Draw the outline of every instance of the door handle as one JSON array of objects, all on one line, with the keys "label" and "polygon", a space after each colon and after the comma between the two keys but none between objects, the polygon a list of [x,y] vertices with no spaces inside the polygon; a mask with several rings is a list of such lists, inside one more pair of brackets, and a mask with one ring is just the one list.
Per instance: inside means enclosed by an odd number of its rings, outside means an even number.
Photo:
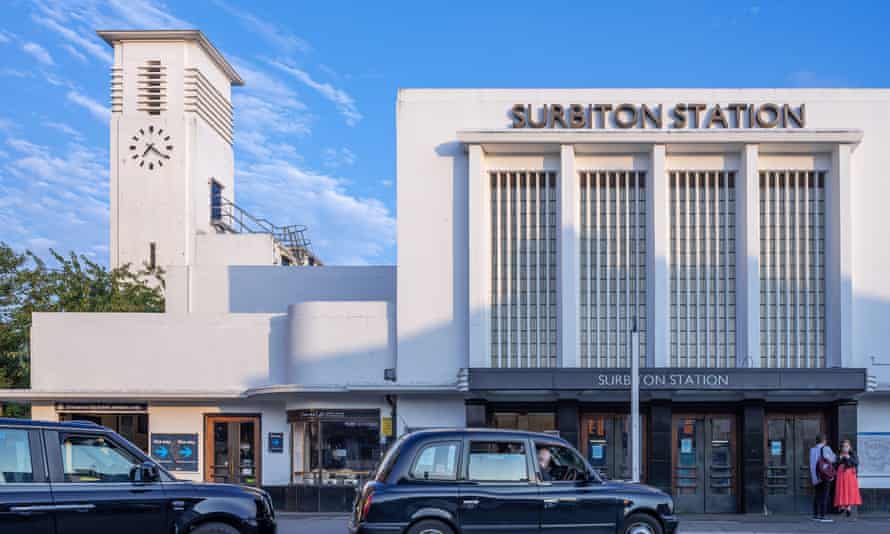
[{"label": "door handle", "polygon": [[465,508],[470,508],[470,509],[474,508],[479,505],[479,500],[475,499],[466,499],[468,500],[463,500],[462,503]]},{"label": "door handle", "polygon": [[559,499],[555,498],[547,498],[543,500],[544,504],[544,508],[553,508],[557,506],[559,502]]},{"label": "door handle", "polygon": [[557,500],[562,503],[576,503],[578,499],[575,497],[562,497]]}]

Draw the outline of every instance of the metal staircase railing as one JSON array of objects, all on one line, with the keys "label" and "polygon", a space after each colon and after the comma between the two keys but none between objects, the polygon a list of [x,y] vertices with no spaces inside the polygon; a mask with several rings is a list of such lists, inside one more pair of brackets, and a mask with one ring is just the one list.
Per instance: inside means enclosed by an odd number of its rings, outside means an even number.
[{"label": "metal staircase railing", "polygon": [[224,198],[220,198],[217,202],[211,204],[211,223],[218,231],[231,233],[270,234],[283,253],[283,264],[304,265],[320,265],[321,263],[312,252],[310,246],[311,242],[305,236],[308,227],[301,225],[278,226],[266,219],[255,216],[229,200]]}]

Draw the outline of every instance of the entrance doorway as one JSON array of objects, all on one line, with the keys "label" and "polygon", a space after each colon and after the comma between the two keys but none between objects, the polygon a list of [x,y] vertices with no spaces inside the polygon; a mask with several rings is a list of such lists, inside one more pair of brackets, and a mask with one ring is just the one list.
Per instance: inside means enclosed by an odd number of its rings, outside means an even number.
[{"label": "entrance doorway", "polygon": [[260,416],[222,416],[212,415],[205,418],[205,481],[259,486],[261,482],[260,477],[260,460],[261,456],[260,445]]},{"label": "entrance doorway", "polygon": [[802,415],[772,414],[766,417],[765,448],[766,466],[764,480],[767,507],[771,512],[788,513],[807,513],[812,511],[813,489],[810,476],[809,463],[809,450],[815,444],[817,435],[824,432],[824,418],[817,414]]},{"label": "entrance doorway", "polygon": [[674,415],[673,420],[673,462],[674,469],[672,485],[676,511],[688,513],[732,513],[737,511],[737,477],[735,417],[728,415]]},{"label": "entrance doorway", "polygon": [[[582,435],[581,446],[582,452],[591,464],[601,475],[608,479],[619,480],[631,480],[631,452],[630,419],[629,414],[585,414],[582,418]],[[641,455],[641,481],[646,481],[645,461],[647,457],[646,438],[646,417],[642,415],[640,423],[642,448]]]}]

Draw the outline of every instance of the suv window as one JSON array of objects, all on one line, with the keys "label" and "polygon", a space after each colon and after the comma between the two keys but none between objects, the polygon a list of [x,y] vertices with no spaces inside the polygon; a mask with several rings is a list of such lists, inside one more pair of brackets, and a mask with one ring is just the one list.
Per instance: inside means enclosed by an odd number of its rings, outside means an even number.
[{"label": "suv window", "polygon": [[470,445],[468,468],[468,478],[473,481],[488,482],[519,482],[528,480],[528,468],[525,443],[519,442],[473,441]]},{"label": "suv window", "polygon": [[582,480],[587,477],[588,469],[583,459],[573,449],[557,444],[536,442],[535,445],[537,457],[538,469],[542,480],[557,482]]},{"label": "suv window", "polygon": [[459,442],[440,442],[427,445],[418,453],[410,473],[413,478],[436,480],[457,480],[457,461],[459,446]]},{"label": "suv window", "polygon": [[141,463],[132,455],[103,436],[93,435],[74,435],[68,434],[60,436],[62,460],[65,482],[93,482],[97,483],[108,482],[131,482],[131,471]]},{"label": "suv window", "polygon": [[19,483],[26,483],[34,481],[30,450],[29,433],[25,430],[0,428],[0,484]]}]

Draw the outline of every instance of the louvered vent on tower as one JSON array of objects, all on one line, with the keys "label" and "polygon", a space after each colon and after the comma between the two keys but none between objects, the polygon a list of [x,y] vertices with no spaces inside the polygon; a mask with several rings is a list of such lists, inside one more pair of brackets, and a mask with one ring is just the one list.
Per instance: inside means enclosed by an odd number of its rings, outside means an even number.
[{"label": "louvered vent on tower", "polygon": [[111,112],[123,112],[123,70],[119,67],[111,67]]},{"label": "louvered vent on tower", "polygon": [[137,105],[139,111],[145,111],[151,115],[160,115],[162,111],[166,110],[167,101],[166,96],[166,67],[162,65],[159,60],[147,60],[144,65],[139,66],[138,77],[138,98]]}]

